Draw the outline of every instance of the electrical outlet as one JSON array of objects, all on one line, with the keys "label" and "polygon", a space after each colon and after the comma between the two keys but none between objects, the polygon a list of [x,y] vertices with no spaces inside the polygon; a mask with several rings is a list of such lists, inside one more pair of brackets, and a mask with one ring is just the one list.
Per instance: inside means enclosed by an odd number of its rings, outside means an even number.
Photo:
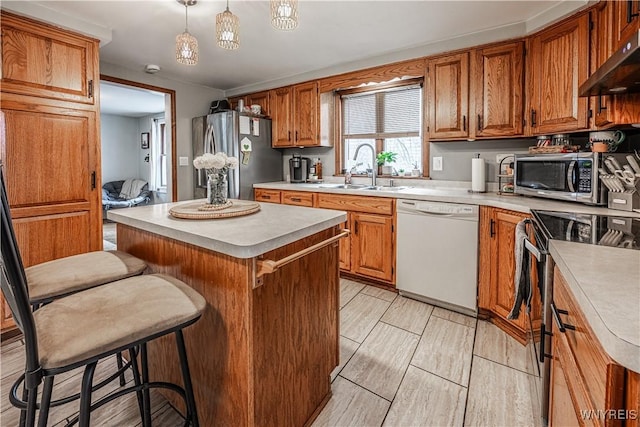
[{"label": "electrical outlet", "polygon": [[499,164],[504,158],[509,157],[514,155],[512,154],[497,154],[496,157],[496,163],[498,163]]},{"label": "electrical outlet", "polygon": [[189,161],[188,157],[184,157],[180,156],[179,159],[179,166],[187,166],[189,165]]},{"label": "electrical outlet", "polygon": [[433,157],[433,161],[432,168],[433,171],[443,171],[443,157]]}]

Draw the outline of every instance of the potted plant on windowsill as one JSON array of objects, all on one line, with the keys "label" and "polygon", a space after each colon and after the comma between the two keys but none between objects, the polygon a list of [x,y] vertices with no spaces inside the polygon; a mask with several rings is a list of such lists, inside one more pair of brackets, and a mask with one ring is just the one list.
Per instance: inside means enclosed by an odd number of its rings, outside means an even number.
[{"label": "potted plant on windowsill", "polygon": [[393,166],[392,168],[391,163],[395,163],[397,157],[397,153],[389,151],[383,151],[378,153],[376,158],[379,169],[381,166],[381,175],[392,175],[393,171]]}]

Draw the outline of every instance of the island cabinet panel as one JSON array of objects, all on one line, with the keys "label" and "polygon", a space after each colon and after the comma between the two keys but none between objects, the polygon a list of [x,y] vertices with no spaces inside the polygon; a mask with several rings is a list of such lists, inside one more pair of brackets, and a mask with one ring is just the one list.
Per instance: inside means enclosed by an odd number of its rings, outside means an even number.
[{"label": "island cabinet panel", "polygon": [[471,71],[471,110],[476,114],[471,116],[472,127],[477,137],[497,137],[523,135],[524,78],[524,42],[515,42],[474,50],[472,54]]},{"label": "island cabinet panel", "polygon": [[95,58],[97,58],[97,44],[95,40],[81,37],[49,25],[3,12],[2,17],[2,91],[41,97],[91,104],[95,104],[94,88]]},{"label": "island cabinet panel", "polygon": [[531,39],[529,61],[529,82],[530,86],[529,125],[532,133],[539,134],[581,130],[588,128],[588,97],[578,97],[578,87],[586,80],[589,70],[589,14],[583,14],[553,27],[542,31]]},{"label": "island cabinet panel", "polygon": [[[554,274],[553,308],[556,312],[552,329],[553,338],[552,351],[552,375],[563,375],[571,399],[567,401],[564,385],[552,378],[552,386],[550,398],[550,422],[552,426],[563,426],[572,416],[578,418],[586,425],[623,426],[623,421],[617,411],[625,411],[625,369],[613,361],[604,351],[577,304],[564,277],[556,267]],[[560,328],[560,321],[565,329],[564,333]],[[556,394],[556,384],[561,388]],[[594,411],[586,416],[585,411]],[[611,411],[607,416],[604,411]]]},{"label": "island cabinet panel", "polygon": [[[528,218],[527,214],[483,206],[480,210],[479,263],[478,305],[481,313],[489,318],[499,327],[521,342],[525,344],[528,327],[526,322],[527,316],[520,315],[518,319],[508,320],[507,317],[511,310],[514,300],[514,287],[515,259],[514,254],[516,225],[523,219]],[[534,329],[539,326],[540,319],[534,319]],[[531,313],[539,313],[539,307],[534,306]],[[533,264],[531,271],[536,270]],[[539,299],[533,298],[534,303]],[[533,292],[538,292],[536,287]]]},{"label": "island cabinet panel", "polygon": [[[331,395],[329,375],[338,363],[338,311],[339,289],[337,244],[329,245],[264,276],[261,285],[255,281],[255,259],[239,259],[118,223],[118,248],[146,260],[150,272],[170,274],[184,281],[204,296],[208,304],[201,319],[184,331],[200,426],[301,426],[310,424]],[[168,335],[149,344],[150,372],[153,379],[182,383],[174,338]],[[265,254],[260,258],[278,260],[337,234],[337,227],[333,227]],[[172,393],[167,393],[167,398],[182,411],[182,402]]]},{"label": "island cabinet panel", "polygon": [[262,202],[277,203],[281,203],[281,192],[278,190],[254,189],[254,197],[256,201]]},{"label": "island cabinet panel", "polygon": [[428,123],[429,135],[431,139],[445,139],[466,137],[469,135],[468,122],[469,108],[468,104],[469,94],[469,52],[442,57],[428,61],[428,94],[429,114]]},{"label": "island cabinet panel", "polygon": [[629,370],[627,370],[625,399],[625,405],[630,414],[633,410],[634,417],[630,416],[625,425],[629,427],[636,427],[640,426],[640,374]]}]

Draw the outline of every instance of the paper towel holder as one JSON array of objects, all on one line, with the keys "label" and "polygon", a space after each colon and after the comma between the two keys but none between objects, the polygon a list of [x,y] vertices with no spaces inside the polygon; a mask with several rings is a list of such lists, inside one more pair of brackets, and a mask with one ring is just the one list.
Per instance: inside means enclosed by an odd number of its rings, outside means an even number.
[{"label": "paper towel holder", "polygon": [[[486,175],[484,159],[480,159],[480,153],[475,153],[472,162],[472,180],[471,189],[469,189],[469,193],[486,193]],[[482,160],[482,162],[478,162],[480,169],[480,174],[483,176],[482,181],[481,190],[474,189],[474,164],[476,159]]]}]

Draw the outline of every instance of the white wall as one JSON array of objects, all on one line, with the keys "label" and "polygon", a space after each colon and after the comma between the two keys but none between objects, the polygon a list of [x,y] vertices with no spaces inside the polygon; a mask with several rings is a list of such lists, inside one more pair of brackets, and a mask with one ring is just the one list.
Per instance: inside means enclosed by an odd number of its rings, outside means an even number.
[{"label": "white wall", "polygon": [[130,178],[135,178],[139,177],[139,167],[140,137],[138,119],[134,118],[107,114],[101,114],[102,183]]},{"label": "white wall", "polygon": [[101,62],[100,67],[101,74],[164,88],[176,90],[176,131],[177,139],[176,144],[177,152],[170,155],[175,155],[177,159],[182,156],[188,158],[188,166],[178,166],[177,175],[178,189],[177,187],[178,200],[188,200],[193,198],[193,175],[191,138],[191,119],[208,113],[211,101],[225,97],[223,91],[216,89],[169,79],[161,77],[161,73],[154,75],[147,74],[142,70],[143,66],[138,70],[132,70],[117,65]]}]

